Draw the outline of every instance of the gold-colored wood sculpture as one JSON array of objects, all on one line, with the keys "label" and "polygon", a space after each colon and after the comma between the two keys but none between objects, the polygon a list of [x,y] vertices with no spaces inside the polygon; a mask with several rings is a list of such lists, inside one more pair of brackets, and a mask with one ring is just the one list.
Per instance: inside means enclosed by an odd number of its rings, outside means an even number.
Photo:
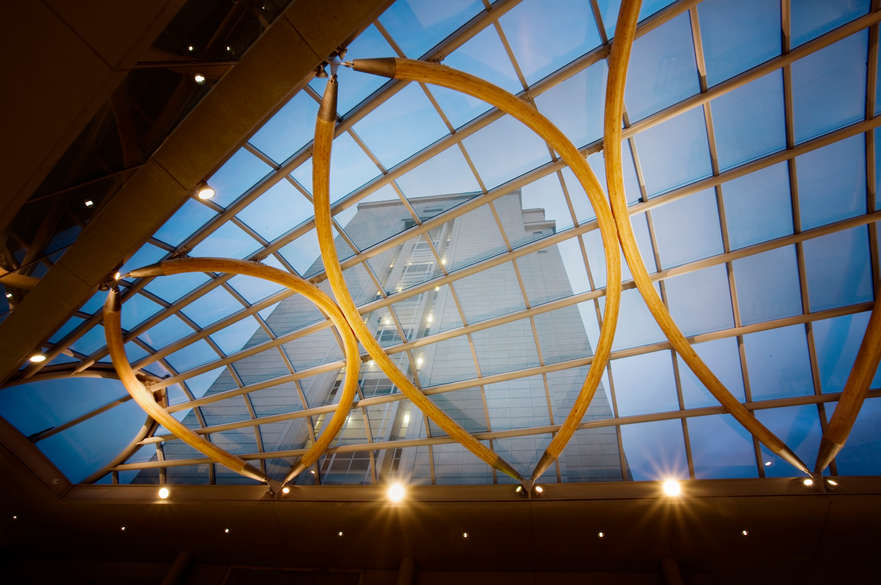
[{"label": "gold-colored wood sculpture", "polygon": [[[530,477],[534,482],[559,456],[582,420],[594,395],[609,357],[619,310],[621,290],[621,269],[614,221],[600,185],[585,159],[565,135],[531,105],[502,89],[474,76],[439,64],[395,58],[354,60],[348,64],[355,70],[405,80],[436,84],[471,95],[487,102],[522,122],[548,143],[571,169],[586,192],[595,211],[604,246],[607,280],[606,304],[599,339],[589,371],[570,412],[541,457]],[[322,204],[325,224],[325,237],[330,239],[329,218],[329,201]],[[373,341],[375,352],[367,349],[378,363],[380,352],[385,358],[385,364],[393,366],[379,346]],[[367,347],[363,335],[370,335],[365,326],[358,339]],[[319,203],[316,196],[316,224],[318,224]],[[330,275],[329,260],[325,257],[325,268]],[[321,246],[323,258],[325,246]]]},{"label": "gold-colored wood sculpture", "polygon": [[844,445],[849,435],[864,401],[881,359],[881,304],[877,299],[878,290],[876,292],[876,299],[856,360],[830,420],[823,434],[815,466],[815,473],[820,474],[832,461]]},{"label": "gold-colored wood sculpture", "polygon": [[641,4],[641,0],[624,0],[620,9],[609,61],[609,71],[606,92],[604,128],[604,155],[609,195],[622,249],[636,285],[649,309],[673,347],[700,380],[724,407],[750,432],[773,452],[803,472],[809,473],[807,466],[775,435],[755,418],[725,387],[700,358],[677,326],[654,288],[638,249],[628,214],[623,182],[621,150],[622,136],[623,103],[627,69]]},{"label": "gold-colored wood sculpture", "polygon": [[[129,277],[152,277],[190,272],[217,272],[246,275],[267,280],[289,288],[313,302],[330,320],[339,332],[342,339],[345,358],[345,379],[336,411],[316,441],[309,447],[282,482],[282,487],[304,470],[315,463],[342,427],[351,408],[357,386],[360,358],[356,340],[344,317],[332,299],[312,284],[294,275],[272,267],[250,261],[216,258],[183,258],[168,261],[131,271]],[[267,478],[249,463],[209,442],[182,424],[154,399],[153,394],[137,378],[126,357],[120,321],[120,306],[118,292],[111,290],[104,308],[104,324],[108,349],[119,378],[132,397],[146,413],[177,437],[213,460],[244,476],[263,482],[268,482]]]}]

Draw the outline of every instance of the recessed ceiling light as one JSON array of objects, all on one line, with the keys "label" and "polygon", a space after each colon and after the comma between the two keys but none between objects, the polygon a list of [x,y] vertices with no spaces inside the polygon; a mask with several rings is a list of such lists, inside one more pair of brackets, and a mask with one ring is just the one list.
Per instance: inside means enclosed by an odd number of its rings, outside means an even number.
[{"label": "recessed ceiling light", "polygon": [[286,495],[290,493],[290,488],[287,486],[286,486],[281,489],[281,492]]},{"label": "recessed ceiling light", "polygon": [[229,52],[233,51],[232,50],[231,46],[227,45],[226,47],[226,51]]},{"label": "recessed ceiling light", "polygon": [[662,485],[662,489],[665,495],[672,497],[676,497],[680,496],[682,492],[682,488],[680,483],[677,479],[673,478],[669,478],[664,481]]},{"label": "recessed ceiling light", "polygon": [[770,467],[773,463],[772,461],[768,460],[764,462],[764,464],[766,467]]},{"label": "recessed ceiling light", "polygon": [[127,531],[126,530],[126,525],[125,527],[124,525],[120,527],[120,530],[123,532]]},{"label": "recessed ceiling light", "polygon": [[216,192],[213,188],[207,185],[203,185],[197,192],[197,198],[204,201],[212,199],[215,196]]},{"label": "recessed ceiling light", "polygon": [[17,520],[18,516],[17,518],[17,515],[12,515],[12,519],[15,520]]},{"label": "recessed ceiling light", "polygon": [[163,500],[166,499],[170,496],[170,492],[168,488],[166,487],[161,487],[158,491],[158,497]]},{"label": "recessed ceiling light", "polygon": [[836,480],[829,478],[826,479],[827,484],[828,484],[832,486],[838,486],[838,482]]},{"label": "recessed ceiling light", "polygon": [[747,536],[749,534],[748,530],[745,530],[745,529],[741,531],[741,533],[743,536]]},{"label": "recessed ceiling light", "polygon": [[338,537],[342,537],[344,535],[343,531],[338,531],[337,535]]},{"label": "recessed ceiling light", "polygon": [[95,203],[91,200],[85,200],[84,202],[84,206],[88,208],[92,207],[94,204]]},{"label": "recessed ceiling light", "polygon": [[34,354],[29,357],[29,361],[32,363],[41,363],[45,361],[47,359],[45,355],[40,353],[35,353],[37,354]]},{"label": "recessed ceiling light", "polygon": [[462,535],[463,539],[468,539],[469,537],[469,533],[467,532],[463,532]]},{"label": "recessed ceiling light", "polygon": [[813,479],[808,477],[809,478],[804,478],[802,482],[804,486],[809,487],[813,486],[814,482]]},{"label": "recessed ceiling light", "polygon": [[188,45],[187,49],[189,52],[193,52],[194,50],[194,46],[192,45]]},{"label": "recessed ceiling light", "polygon": [[541,485],[537,485],[534,487],[534,491],[538,494],[542,494],[544,490],[544,489]]},{"label": "recessed ceiling light", "polygon": [[406,495],[406,490],[403,484],[399,482],[395,482],[390,485],[386,491],[386,495],[389,501],[393,503],[400,503],[405,499]]},{"label": "recessed ceiling light", "polygon": [[224,531],[225,534],[229,534],[230,533],[230,529],[229,528],[225,528]]},{"label": "recessed ceiling light", "polygon": [[316,473],[317,472],[313,469],[311,469],[310,472],[310,474],[315,475]]},{"label": "recessed ceiling light", "polygon": [[604,539],[605,535],[603,531],[599,531],[601,532],[598,532],[598,538],[602,539],[603,537]]},{"label": "recessed ceiling light", "polygon": [[198,84],[203,84],[206,80],[205,76],[202,74],[198,73],[194,75],[194,81]]},{"label": "recessed ceiling light", "polygon": [[11,292],[7,292],[5,295],[7,299],[9,299],[13,298],[13,294]]}]

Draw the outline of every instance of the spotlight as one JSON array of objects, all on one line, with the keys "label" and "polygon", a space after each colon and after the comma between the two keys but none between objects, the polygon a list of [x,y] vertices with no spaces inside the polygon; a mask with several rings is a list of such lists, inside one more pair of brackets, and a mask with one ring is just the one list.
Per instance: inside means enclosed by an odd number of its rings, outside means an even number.
[{"label": "spotlight", "polygon": [[601,531],[597,533],[598,537],[598,538],[602,539],[606,536],[605,535],[603,531]]},{"label": "spotlight", "polygon": [[225,534],[229,534],[230,533],[230,529],[229,528],[225,528],[224,531]]},{"label": "spotlight", "polygon": [[813,479],[808,477],[809,478],[804,478],[802,482],[804,486],[809,487],[813,486],[814,482]]},{"label": "spotlight", "polygon": [[114,280],[118,281],[121,277],[121,273],[120,272],[116,272],[114,275]]},{"label": "spotlight", "polygon": [[535,485],[534,489],[535,493],[540,495],[544,492],[544,488],[540,485]]},{"label": "spotlight", "polygon": [[204,75],[200,74],[194,74],[194,82],[200,85],[205,83],[206,79]]},{"label": "spotlight", "polygon": [[745,529],[741,531],[741,533],[743,536],[747,536],[749,534],[748,530]]},{"label": "spotlight", "polygon": [[9,299],[13,298],[13,294],[11,292],[7,292],[5,295],[7,299]]},{"label": "spotlight", "polygon": [[193,52],[194,50],[194,46],[189,44],[187,48],[188,52]]},{"label": "spotlight", "polygon": [[517,485],[515,489],[515,493],[521,493],[523,490],[523,486],[521,485]]},{"label": "spotlight", "polygon": [[417,368],[421,368],[423,366],[424,360],[423,356],[419,356],[418,358],[417,356],[416,362]]},{"label": "spotlight", "polygon": [[338,531],[337,535],[338,537],[342,537],[344,535],[343,531]]},{"label": "spotlight", "polygon": [[311,469],[309,474],[316,475],[316,471],[313,469]]},{"label": "spotlight", "polygon": [[468,539],[469,537],[469,533],[467,532],[463,532],[462,535],[463,539]]},{"label": "spotlight", "polygon": [[764,463],[764,464],[766,467],[770,467],[773,463],[772,461],[768,460],[767,459]]},{"label": "spotlight", "polygon": [[394,503],[398,503],[402,502],[405,498],[406,494],[406,490],[403,484],[399,482],[396,482],[391,484],[388,488],[386,493],[388,500]]},{"label": "spotlight", "polygon": [[47,359],[45,355],[40,353],[37,353],[30,356],[29,359],[30,362],[35,364],[44,362]]},{"label": "spotlight", "polygon": [[226,47],[226,51],[229,52],[233,51],[232,50],[231,46],[227,45]]},{"label": "spotlight", "polygon": [[120,530],[123,532],[127,531],[126,530],[126,526],[122,525],[124,526],[121,526]]},{"label": "spotlight", "polygon": [[91,200],[85,200],[83,204],[84,204],[85,207],[90,208],[94,205],[94,202]]},{"label": "spotlight", "polygon": [[158,491],[158,497],[163,500],[167,499],[170,495],[170,490],[166,487],[161,487]]},{"label": "spotlight", "polygon": [[437,286],[434,288],[435,292],[436,292],[440,290],[440,286]]},{"label": "spotlight", "polygon": [[17,515],[12,515],[12,519],[15,520],[17,520],[18,516],[17,518]]},{"label": "spotlight", "polygon": [[212,199],[215,196],[216,192],[213,188],[207,185],[203,185],[197,192],[197,198],[203,201]]},{"label": "spotlight", "polygon": [[284,494],[286,495],[290,493],[290,488],[287,486],[286,486],[281,489],[282,494]]},{"label": "spotlight", "polygon": [[837,481],[833,479],[829,478],[826,479],[827,484],[831,486],[836,487],[839,485]]},{"label": "spotlight", "polygon": [[674,478],[670,478],[663,481],[662,488],[664,494],[670,497],[676,497],[680,496],[682,492],[682,488],[680,482]]}]

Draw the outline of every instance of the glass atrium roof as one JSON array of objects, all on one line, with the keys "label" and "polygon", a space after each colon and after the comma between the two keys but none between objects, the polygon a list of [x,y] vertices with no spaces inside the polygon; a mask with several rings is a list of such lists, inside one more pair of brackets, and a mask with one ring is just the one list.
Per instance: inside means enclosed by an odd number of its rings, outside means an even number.
[{"label": "glass atrium roof", "polygon": [[[625,91],[624,177],[631,219],[643,259],[675,321],[726,387],[805,461],[811,464],[865,332],[879,271],[877,226],[878,20],[868,0],[719,0],[667,2],[644,1]],[[603,250],[594,212],[574,175],[527,126],[476,99],[430,84],[397,82],[341,68],[338,124],[331,166],[331,196],[337,249],[350,291],[367,325],[398,366],[448,415],[527,476],[576,399],[597,343],[607,284]],[[279,286],[253,278],[210,273],[123,280],[122,323],[129,360],[184,425],[279,480],[319,434],[338,402],[344,356],[335,329],[308,301]],[[604,187],[602,124],[609,46],[619,7],[615,0],[397,1],[349,45],[347,59],[396,56],[435,60],[483,78],[531,102],[578,146]],[[765,448],[724,410],[674,352],[638,294],[624,263],[624,290],[611,360],[593,402],[573,439],[542,481],[555,482],[794,476],[799,472]],[[106,292],[99,292],[51,336],[50,360],[35,378],[0,391],[0,414],[37,445],[71,481],[107,483],[252,483],[209,459],[148,420],[114,376],[100,319]],[[328,292],[313,220],[311,144],[324,78],[315,78],[286,104],[207,180],[217,194],[206,202],[193,196],[123,265],[122,272],[181,255],[251,259],[303,276]],[[400,476],[425,485],[509,482],[427,420],[364,353],[355,406],[327,453],[297,483],[365,484]],[[851,436],[827,473],[881,476],[881,372],[877,373]]]}]

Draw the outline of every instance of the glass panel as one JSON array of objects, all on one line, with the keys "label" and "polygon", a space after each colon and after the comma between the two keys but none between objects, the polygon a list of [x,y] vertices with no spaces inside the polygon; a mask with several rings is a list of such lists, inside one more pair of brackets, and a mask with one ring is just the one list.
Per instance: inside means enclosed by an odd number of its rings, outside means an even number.
[{"label": "glass panel", "polygon": [[435,476],[438,484],[487,484],[492,483],[492,468],[463,447],[459,443],[434,445],[432,449],[434,461]]},{"label": "glass panel", "polygon": [[798,272],[794,246],[788,246],[732,261],[739,307],[743,324],[750,324],[800,314],[802,311]]},{"label": "glass panel", "polygon": [[[603,25],[609,38],[613,37],[615,29],[621,1],[619,0],[598,0],[597,4],[601,15]],[[673,0],[648,0],[642,3],[639,15],[639,21],[643,20],[659,11],[673,2]]]},{"label": "glass panel", "polygon": [[[562,424],[567,417],[586,379],[589,367],[586,366],[553,372],[546,373],[553,414],[553,420],[555,424]],[[604,375],[604,381],[599,385],[584,417],[584,421],[610,420],[613,416],[611,402],[607,390],[606,378]],[[617,448],[614,454],[617,461]]]},{"label": "glass panel", "polygon": [[155,349],[159,349],[188,335],[192,334],[195,331],[176,315],[170,315],[145,332],[140,334],[139,338]]},{"label": "glass panel", "polygon": [[539,362],[530,322],[527,318],[475,332],[472,336],[482,376],[486,376],[538,366]]},{"label": "glass panel", "polygon": [[211,338],[227,356],[237,352],[244,348],[246,344],[251,347],[255,343],[247,343],[259,328],[259,325],[256,320],[250,317],[246,317],[212,334]]},{"label": "glass panel", "polygon": [[792,4],[792,16],[791,31],[793,47],[799,45],[841,25],[867,13],[870,6],[870,0],[848,0],[844,2],[828,2],[821,0],[801,0]]},{"label": "glass panel", "polygon": [[216,193],[212,201],[222,206],[226,207],[270,172],[272,168],[242,147],[213,175],[206,182],[215,189]]},{"label": "glass panel", "polygon": [[[622,295],[618,322],[613,343],[613,350],[633,347],[661,341],[666,339],[644,302],[638,290],[632,289],[623,291]],[[654,288],[658,291],[657,283]],[[604,297],[601,302],[604,306]]]},{"label": "glass panel", "polygon": [[813,384],[804,325],[795,325],[787,327],[752,333],[743,337],[753,401],[796,396],[804,396],[813,394]]},{"label": "glass panel", "polygon": [[422,364],[419,374],[420,380],[423,387],[434,386],[458,381],[474,379],[478,376],[474,366],[474,359],[466,336],[460,336],[454,338],[430,344],[413,354],[417,360],[422,357]]},{"label": "glass panel", "polygon": [[614,481],[621,480],[620,458],[616,431],[616,427],[602,427],[579,430],[574,433],[566,448],[558,459],[561,477],[564,482]]},{"label": "glass panel", "polygon": [[694,54],[691,29],[687,11],[635,40],[633,44],[625,91],[625,103],[631,121],[639,120],[698,92],[700,88]]},{"label": "glass panel", "polygon": [[[474,323],[498,316],[508,314],[525,309],[521,292],[511,263],[506,263],[486,269],[476,274],[464,277],[452,284],[454,288],[468,323]],[[493,294],[487,294],[488,290],[493,290]]]},{"label": "glass panel", "polygon": [[527,81],[530,85],[601,43],[589,6],[577,0],[555,0],[550,3],[546,0],[528,0],[516,6],[499,19],[515,56]]},{"label": "glass panel", "polygon": [[155,232],[154,237],[173,246],[177,246],[193,233],[216,215],[214,211],[204,204],[200,203],[193,199],[188,199],[175,213],[168,221]]},{"label": "glass panel", "polygon": [[665,281],[668,305],[675,322],[686,335],[692,335],[734,327],[734,323],[727,272],[723,265],[717,265],[670,279]]},{"label": "glass panel", "polygon": [[[366,154],[348,133],[343,133],[334,139],[331,157],[330,182],[330,201],[335,202],[341,198],[375,177],[379,174],[379,170]],[[307,183],[311,188],[311,179]]]},{"label": "glass panel", "polygon": [[553,300],[584,292],[590,289],[583,257],[577,239],[570,239],[523,256],[515,260],[522,278],[525,291],[531,307]]},{"label": "glass panel", "polygon": [[447,128],[420,86],[416,84],[409,84],[375,109],[366,117],[354,125],[354,130],[371,152],[387,170],[447,134]]},{"label": "glass panel", "polygon": [[145,286],[146,290],[171,303],[183,297],[210,279],[202,273],[185,273],[167,276],[162,276],[154,279]]},{"label": "glass panel", "polygon": [[183,372],[219,359],[218,355],[205,340],[200,339],[166,357],[169,364],[178,372]]},{"label": "glass panel", "polygon": [[142,246],[138,251],[127,260],[119,270],[120,274],[124,275],[134,269],[150,265],[160,261],[166,255],[166,251],[148,243]]},{"label": "glass panel", "polygon": [[298,225],[313,215],[313,209],[311,204],[289,181],[282,179],[239,213],[237,217],[267,240],[271,241]]},{"label": "glass panel", "polygon": [[867,31],[863,30],[815,53],[802,58],[791,65],[792,77],[793,115],[796,142],[802,142],[821,134],[863,119],[865,114]]},{"label": "glass panel", "polygon": [[323,315],[311,301],[299,295],[294,295],[283,300],[279,303],[260,312],[260,315],[276,336],[283,335],[325,319]]},{"label": "glass panel", "polygon": [[751,434],[729,414],[688,418],[687,425],[690,438],[695,477],[699,479],[748,478],[757,477],[757,471],[754,447]]},{"label": "glass panel", "polygon": [[105,346],[105,339],[104,328],[100,325],[95,325],[90,329],[75,342],[71,346],[72,349],[80,353],[88,355]]},{"label": "glass panel", "polygon": [[474,134],[464,139],[463,143],[468,151],[481,178],[487,188],[491,188],[516,177],[550,160],[546,144],[530,129],[509,115],[506,115]]},{"label": "glass panel", "polygon": [[[635,202],[641,199],[641,192],[639,182],[636,174],[631,147],[622,148],[622,163],[625,194],[627,199],[628,204]],[[603,193],[608,193],[608,188],[606,180],[604,162],[604,156],[602,152],[598,152],[588,156],[588,162],[597,179],[602,187]],[[574,189],[573,183],[567,180],[567,185],[570,189]]]},{"label": "glass panel", "polygon": [[240,228],[231,222],[225,222],[216,230],[193,248],[189,255],[196,257],[246,258],[259,249],[260,245],[257,241]]},{"label": "glass panel", "polygon": [[125,300],[122,306],[121,315],[121,325],[124,330],[130,330],[160,310],[162,306],[155,302],[140,294],[135,294]]},{"label": "glass panel", "polygon": [[[550,434],[542,434],[525,436],[495,439],[493,443],[493,449],[524,477],[529,477],[552,437]],[[556,481],[556,475],[554,466],[550,466],[536,481],[550,483]],[[497,481],[501,484],[512,484],[517,483],[514,479],[502,473],[496,473]]]},{"label": "glass panel", "polygon": [[[856,358],[869,318],[870,313],[866,312],[813,322],[812,328],[822,389],[823,392],[839,392],[843,390]],[[881,387],[881,366],[869,386],[874,389]]]},{"label": "glass panel", "polygon": [[550,424],[548,404],[543,380],[541,376],[532,376],[485,386],[486,400],[493,431],[542,426]]},{"label": "glass panel", "polygon": [[714,190],[708,189],[651,210],[662,267],[666,268],[722,253],[723,251],[719,219]]},{"label": "glass panel", "polygon": [[809,152],[796,158],[801,222],[802,230],[865,213],[866,209],[866,196],[865,141],[863,135],[857,135],[826,147]]},{"label": "glass panel", "polygon": [[413,222],[412,217],[391,185],[386,185],[358,203],[354,215],[343,228],[359,250],[363,250],[390,237],[403,231],[408,225],[408,221]]},{"label": "glass panel", "polygon": [[776,71],[744,86],[736,89],[711,101],[717,153],[720,169],[724,170],[785,148],[786,144],[785,131],[785,122],[782,72]]},{"label": "glass panel", "polygon": [[[756,411],[755,414],[759,421],[771,430],[805,462],[809,465],[815,461],[822,432],[818,415],[818,411],[815,405],[797,406]],[[763,463],[767,477],[789,477],[801,474],[793,466],[769,452],[762,446]]]},{"label": "glass panel", "polygon": [[863,226],[847,230],[808,240],[803,243],[806,268],[806,274],[811,310],[816,311],[873,300],[871,265],[867,235],[867,231]]},{"label": "glass panel", "polygon": [[286,104],[257,132],[251,137],[250,142],[260,150],[278,163],[282,163],[307,143],[311,141],[314,135],[314,123],[318,108],[317,102],[304,91],[300,91]]},{"label": "glass panel", "polygon": [[592,355],[593,351],[586,335],[584,322],[592,320],[595,325],[596,319],[592,301],[562,308],[549,312],[535,315],[534,320],[539,340],[542,360],[544,364],[548,364],[573,359],[583,358]]},{"label": "glass panel", "polygon": [[[82,323],[84,322],[84,319],[77,317],[71,317],[58,329],[52,335],[49,340],[52,344],[57,343]],[[125,313],[125,305],[123,305],[123,316]],[[124,323],[122,327],[127,328]]]},{"label": "glass panel", "polygon": [[[459,147],[454,145],[439,153],[397,179],[397,184],[406,197],[410,198],[437,195],[444,195],[478,191],[480,188],[473,175]],[[434,212],[424,215],[420,212],[421,217],[430,217],[440,212]],[[450,205],[443,205],[444,210]]]},{"label": "glass panel", "polygon": [[836,458],[838,473],[845,476],[874,475],[881,475],[881,437],[877,431],[881,424],[881,399],[873,398],[865,401],[862,406],[846,443]]},{"label": "glass panel", "polygon": [[323,269],[323,264],[320,258],[320,247],[318,242],[316,230],[313,228],[295,240],[281,248],[279,252],[284,259],[288,261],[299,274],[305,276]]},{"label": "glass panel", "polygon": [[330,328],[325,328],[305,336],[297,338],[282,344],[286,354],[297,371],[332,362],[343,359],[343,355],[336,337]]},{"label": "glass panel", "polygon": [[476,0],[456,0],[440,3],[429,0],[404,0],[396,2],[381,15],[380,21],[409,58],[418,58],[482,9],[481,3]]},{"label": "glass panel", "polygon": [[[737,339],[732,337],[692,345],[698,355],[733,396],[741,402],[745,402],[745,397],[741,365],[737,343]],[[713,406],[718,406],[719,402],[707,389],[681,358],[677,355],[684,406],[689,409]]]},{"label": "glass panel", "polygon": [[632,479],[636,481],[653,481],[671,477],[682,479],[688,478],[688,469],[680,420],[665,420],[661,421],[621,426],[621,437],[624,448],[626,460]]},{"label": "glass panel", "polygon": [[[488,420],[481,388],[468,388],[453,392],[431,395],[429,399],[464,429],[471,433],[482,432],[488,430]],[[431,436],[443,436],[447,435],[434,422],[430,421]]]},{"label": "glass panel", "polygon": [[600,61],[534,98],[538,109],[578,147],[603,137],[603,122],[606,80],[608,69],[605,61]]},{"label": "glass panel", "polygon": [[[723,184],[722,189],[730,247],[736,249],[791,234],[793,228],[791,203],[789,193],[789,183],[788,164],[780,163]],[[763,213],[755,213],[760,208]]]},{"label": "glass panel", "polygon": [[256,303],[271,295],[284,289],[284,287],[266,280],[242,275],[238,275],[231,278],[228,282],[230,286],[250,303]]},{"label": "glass panel", "polygon": [[222,287],[216,287],[186,306],[182,312],[199,326],[204,327],[243,309],[243,305],[234,297]]},{"label": "glass panel", "polygon": [[655,352],[611,360],[612,371],[620,417],[652,413],[674,411],[679,409],[671,352],[665,351]]},{"label": "glass panel", "polygon": [[701,108],[695,108],[672,119],[641,132],[634,137],[641,162],[648,196],[653,196],[685,184],[712,175],[704,118]]},{"label": "glass panel", "polygon": [[707,69],[707,83],[711,86],[767,60],[779,54],[781,45],[780,35],[781,27],[780,9],[778,4],[764,0],[707,0],[701,4],[698,11],[702,34],[703,51]]}]

